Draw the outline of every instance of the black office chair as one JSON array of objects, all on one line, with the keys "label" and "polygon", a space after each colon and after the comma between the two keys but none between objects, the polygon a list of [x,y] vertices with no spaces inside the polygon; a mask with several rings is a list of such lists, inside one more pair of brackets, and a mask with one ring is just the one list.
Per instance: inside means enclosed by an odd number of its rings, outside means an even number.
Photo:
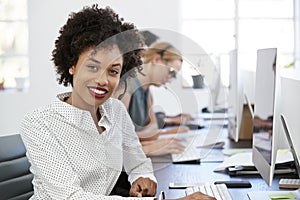
[{"label": "black office chair", "polygon": [[0,136],[0,200],[28,200],[33,194],[33,187],[32,182],[33,176],[29,170],[30,164],[27,159],[26,154],[25,156],[26,151],[25,147],[19,134],[14,135],[4,136]]}]

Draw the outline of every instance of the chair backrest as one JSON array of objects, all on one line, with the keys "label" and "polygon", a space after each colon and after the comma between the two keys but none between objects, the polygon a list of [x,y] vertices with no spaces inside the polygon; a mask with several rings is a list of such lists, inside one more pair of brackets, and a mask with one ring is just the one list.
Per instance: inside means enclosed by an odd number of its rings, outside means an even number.
[{"label": "chair backrest", "polygon": [[32,182],[33,176],[29,170],[30,164],[27,159],[26,154],[26,150],[21,138],[19,134],[14,134],[16,135],[2,136],[0,138],[0,200],[28,200],[33,194],[33,187]]}]

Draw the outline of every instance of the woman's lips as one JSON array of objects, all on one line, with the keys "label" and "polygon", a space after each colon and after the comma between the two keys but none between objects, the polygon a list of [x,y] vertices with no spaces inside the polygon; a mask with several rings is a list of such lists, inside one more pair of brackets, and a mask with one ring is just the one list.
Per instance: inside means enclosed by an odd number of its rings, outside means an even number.
[{"label": "woman's lips", "polygon": [[94,87],[89,87],[89,91],[91,95],[92,95],[96,98],[104,98],[106,95],[108,91],[108,90],[104,88]]}]

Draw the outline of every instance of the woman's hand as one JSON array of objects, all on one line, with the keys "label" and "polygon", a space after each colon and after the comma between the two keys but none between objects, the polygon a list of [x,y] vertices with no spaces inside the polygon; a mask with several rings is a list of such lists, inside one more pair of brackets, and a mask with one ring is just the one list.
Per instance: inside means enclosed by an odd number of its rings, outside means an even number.
[{"label": "woman's hand", "polygon": [[155,182],[149,178],[145,178],[141,177],[134,182],[130,190],[130,196],[137,197],[150,197],[155,196],[156,192],[156,188],[157,186],[156,182]]},{"label": "woman's hand", "polygon": [[182,121],[188,122],[194,120],[194,118],[189,114],[182,113],[183,114],[180,114],[181,119],[182,117]]},{"label": "woman's hand", "polygon": [[182,198],[177,199],[179,200],[216,200],[216,198],[206,195],[200,192],[196,192],[192,194]]},{"label": "woman's hand", "polygon": [[174,129],[176,132],[177,133],[184,133],[189,131],[190,130],[189,127],[185,126],[177,126],[179,127],[175,127]]},{"label": "woman's hand", "polygon": [[141,142],[143,150],[146,155],[151,155],[153,156],[171,154],[178,154],[183,152],[185,148],[186,147],[182,144],[182,140],[181,140],[177,138],[170,138],[166,139],[162,139],[158,140],[146,141]]}]

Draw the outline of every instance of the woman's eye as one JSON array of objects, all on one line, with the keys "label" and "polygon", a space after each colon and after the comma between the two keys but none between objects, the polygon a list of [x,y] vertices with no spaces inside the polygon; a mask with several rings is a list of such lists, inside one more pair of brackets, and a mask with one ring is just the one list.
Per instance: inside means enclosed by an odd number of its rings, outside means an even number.
[{"label": "woman's eye", "polygon": [[97,67],[95,66],[87,66],[88,68],[94,71],[97,71]]},{"label": "woman's eye", "polygon": [[119,71],[117,70],[110,70],[110,73],[114,75],[118,75],[119,73]]}]

